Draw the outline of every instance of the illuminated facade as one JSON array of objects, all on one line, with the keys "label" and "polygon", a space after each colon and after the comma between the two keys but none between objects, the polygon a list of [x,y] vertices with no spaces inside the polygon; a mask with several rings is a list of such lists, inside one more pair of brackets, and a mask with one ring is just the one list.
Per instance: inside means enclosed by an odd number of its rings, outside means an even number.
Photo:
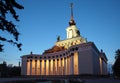
[{"label": "illuminated facade", "polygon": [[36,54],[31,53],[27,55],[23,55],[22,58],[21,56],[22,60],[21,75],[80,75],[84,74],[99,75],[107,75],[107,59],[105,53],[101,50],[100,52],[97,48],[93,42],[87,42],[85,38],[82,37],[79,31],[76,26],[76,24],[73,18],[73,11],[71,6],[71,18],[69,24],[69,28],[68,26],[66,30],[67,34],[67,39],[63,40],[61,40],[59,36],[57,39],[57,41],[55,44],[51,49],[45,50],[43,54],[42,55]]}]

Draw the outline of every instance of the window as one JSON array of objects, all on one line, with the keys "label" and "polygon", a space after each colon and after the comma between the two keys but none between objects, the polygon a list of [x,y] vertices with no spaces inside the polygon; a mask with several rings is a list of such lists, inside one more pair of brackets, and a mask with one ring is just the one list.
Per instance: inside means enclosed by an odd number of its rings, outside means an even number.
[{"label": "window", "polygon": [[39,58],[42,59],[42,57]]},{"label": "window", "polygon": [[75,53],[71,53],[71,56],[75,55],[73,54]]},{"label": "window", "polygon": [[46,56],[43,58],[46,59]]},{"label": "window", "polygon": [[72,48],[72,51],[74,51],[74,48]]},{"label": "window", "polygon": [[51,57],[54,58],[54,56]]},{"label": "window", "polygon": [[75,50],[78,50],[78,47],[76,47]]},{"label": "window", "polygon": [[67,51],[66,54],[68,54]]},{"label": "window", "polygon": [[60,56],[61,57],[62,57],[61,53]]}]

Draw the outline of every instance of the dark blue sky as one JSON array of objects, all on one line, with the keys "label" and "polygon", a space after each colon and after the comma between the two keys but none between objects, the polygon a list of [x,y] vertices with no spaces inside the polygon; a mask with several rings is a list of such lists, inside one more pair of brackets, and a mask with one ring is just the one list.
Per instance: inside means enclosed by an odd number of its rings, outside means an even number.
[{"label": "dark blue sky", "polygon": [[[74,17],[76,24],[76,25],[80,31],[81,35],[86,38],[87,38],[88,41],[91,41],[95,43],[99,50],[102,49],[106,54],[109,61],[107,62],[112,63],[114,62],[115,49],[116,51],[120,46],[120,0],[16,0],[18,1],[26,8],[23,10],[17,10],[18,13],[20,17],[20,22],[17,23],[15,22],[21,34],[20,36],[20,40],[19,41],[23,43],[22,50],[21,52],[15,47],[6,43],[5,50],[3,53],[0,53],[1,57],[0,56],[0,61],[1,63],[4,59],[5,60],[10,64],[18,65],[18,58],[19,60],[21,55],[29,54],[31,51],[36,54],[42,54],[43,51],[47,49],[52,47],[56,41],[57,36],[60,35],[62,39],[66,39],[66,31],[65,29],[69,26],[68,23],[70,19],[70,2],[74,3]],[[7,17],[10,19],[13,19],[11,18]]]}]

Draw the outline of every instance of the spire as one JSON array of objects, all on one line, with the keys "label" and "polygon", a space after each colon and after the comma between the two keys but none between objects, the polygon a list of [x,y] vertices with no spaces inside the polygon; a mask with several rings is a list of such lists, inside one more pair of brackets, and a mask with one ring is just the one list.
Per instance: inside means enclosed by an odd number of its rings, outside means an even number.
[{"label": "spire", "polygon": [[76,25],[75,21],[74,23],[73,11],[73,3],[70,4],[71,12],[71,16],[69,24],[71,26],[72,25]]}]

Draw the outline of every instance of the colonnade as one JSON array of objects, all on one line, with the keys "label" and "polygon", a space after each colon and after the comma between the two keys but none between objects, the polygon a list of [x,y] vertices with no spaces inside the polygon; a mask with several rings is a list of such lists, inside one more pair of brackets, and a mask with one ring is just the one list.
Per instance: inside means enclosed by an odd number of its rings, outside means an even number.
[{"label": "colonnade", "polygon": [[47,59],[28,59],[27,62],[27,69],[26,67],[27,71],[27,75],[71,75],[78,74],[78,61],[77,62],[76,64],[76,60],[78,60],[78,56],[79,55],[73,55],[75,54],[68,56],[59,58]]}]

